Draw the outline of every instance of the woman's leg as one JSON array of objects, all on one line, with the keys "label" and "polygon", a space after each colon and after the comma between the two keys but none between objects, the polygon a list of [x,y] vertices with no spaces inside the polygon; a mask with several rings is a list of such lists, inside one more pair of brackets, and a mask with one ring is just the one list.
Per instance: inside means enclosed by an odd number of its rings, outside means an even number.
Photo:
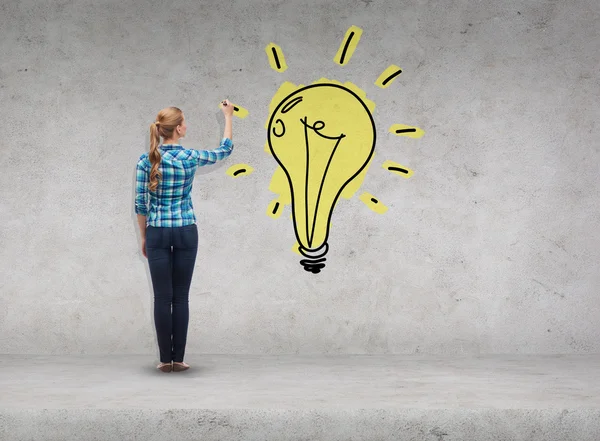
[{"label": "woman's leg", "polygon": [[148,226],[146,230],[146,249],[153,287],[154,293],[154,317],[161,363],[170,363],[172,360],[172,325],[171,306],[173,294],[171,268],[172,264],[172,258],[169,228],[154,227]]},{"label": "woman's leg", "polygon": [[198,232],[196,223],[188,226],[173,228],[173,267],[172,280],[173,302],[173,326],[172,330],[173,338],[173,351],[172,360],[175,362],[183,362],[187,337],[189,318],[189,292],[196,259],[198,246]]}]

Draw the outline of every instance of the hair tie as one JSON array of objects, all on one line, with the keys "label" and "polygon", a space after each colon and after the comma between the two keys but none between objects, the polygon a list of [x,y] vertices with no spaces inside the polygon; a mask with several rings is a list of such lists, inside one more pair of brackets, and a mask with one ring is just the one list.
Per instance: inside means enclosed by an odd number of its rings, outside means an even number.
[{"label": "hair tie", "polygon": [[154,124],[158,126],[160,123],[157,121],[155,121]]}]

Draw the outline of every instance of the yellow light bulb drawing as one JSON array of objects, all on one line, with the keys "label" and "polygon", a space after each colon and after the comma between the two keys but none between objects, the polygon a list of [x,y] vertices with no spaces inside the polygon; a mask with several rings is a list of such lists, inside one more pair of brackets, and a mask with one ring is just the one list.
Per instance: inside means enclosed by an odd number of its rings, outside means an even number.
[{"label": "yellow light bulb drawing", "polygon": [[286,96],[276,107],[269,120],[267,138],[270,151],[285,173],[288,181],[291,196],[293,225],[299,246],[298,251],[306,258],[300,261],[306,271],[317,273],[323,268],[329,247],[327,242],[331,217],[336,203],[345,186],[361,173],[372,157],[376,141],[375,123],[368,107],[356,93],[343,85],[323,83],[303,87]]},{"label": "yellow light bulb drawing", "polygon": [[[292,211],[290,217],[293,222],[296,242],[290,250],[304,257],[300,262],[306,271],[317,274],[324,268],[329,246],[328,241],[333,211],[339,198],[351,199],[361,187],[373,157],[376,140],[376,131],[372,116],[375,106],[364,90],[355,84],[322,77],[309,86],[297,85],[287,81],[281,84],[269,103],[269,116],[266,120],[267,138],[264,149],[279,163],[272,176],[268,189],[279,196],[270,202],[264,214],[273,219],[279,219],[291,203]],[[358,26],[351,26],[347,31],[333,60],[339,67],[348,65],[364,32]],[[273,42],[264,48],[271,68],[278,73],[284,73],[288,67],[282,48]],[[399,66],[392,64],[383,71],[374,84],[381,89],[387,89],[404,72]],[[421,138],[425,131],[412,125],[394,124],[388,130],[397,137]],[[383,200],[365,191],[359,197],[366,207],[378,214],[386,213],[388,208]],[[387,159],[381,166],[392,174],[409,180],[415,172],[405,165]],[[233,178],[246,176],[254,170],[249,164],[235,164],[226,171]],[[245,109],[240,108],[239,118],[247,116]]]}]

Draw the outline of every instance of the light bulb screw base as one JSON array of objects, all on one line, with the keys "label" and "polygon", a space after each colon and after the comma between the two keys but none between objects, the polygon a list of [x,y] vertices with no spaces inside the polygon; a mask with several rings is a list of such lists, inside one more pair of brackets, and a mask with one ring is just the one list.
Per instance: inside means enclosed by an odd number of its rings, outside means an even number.
[{"label": "light bulb screw base", "polygon": [[303,259],[299,262],[304,268],[306,272],[311,272],[314,274],[319,273],[321,269],[325,267],[326,258],[324,257],[327,253],[329,249],[329,245],[325,242],[322,246],[314,250],[310,250],[299,246],[299,252],[307,259]]}]

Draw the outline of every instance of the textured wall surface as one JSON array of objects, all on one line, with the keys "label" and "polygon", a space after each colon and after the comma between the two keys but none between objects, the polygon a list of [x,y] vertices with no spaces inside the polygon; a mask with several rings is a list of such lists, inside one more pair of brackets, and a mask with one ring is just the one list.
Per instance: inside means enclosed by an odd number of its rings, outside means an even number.
[{"label": "textured wall surface", "polygon": [[[599,143],[600,88],[599,75],[600,7],[597,0],[555,1],[398,1],[394,0],[272,1],[27,1],[3,0],[0,4],[0,96],[4,109],[0,122],[0,352],[5,353],[133,353],[156,354],[151,283],[138,232],[133,204],[136,160],[149,146],[149,126],[160,109],[174,104],[184,110],[189,128],[183,145],[193,148],[216,148],[224,127],[218,101],[227,98],[248,110],[247,118],[234,118],[235,151],[224,163],[199,170],[192,195],[201,237],[191,294],[187,353],[583,353],[600,351],[600,210]],[[283,83],[309,84],[323,77],[357,85],[375,105],[376,149],[362,186],[353,198],[339,200],[332,219],[327,266],[318,275],[305,272],[292,248],[295,241],[289,205],[278,220],[265,214],[275,196],[268,186],[278,163],[264,149],[270,101]],[[333,60],[351,25],[364,31],[352,57],[343,67]],[[265,49],[273,42],[280,47],[288,67],[283,73],[271,68]],[[426,133],[420,138],[397,136],[388,130],[394,123],[416,126]],[[404,70],[386,89],[375,85],[376,79],[393,63]],[[390,159],[415,171],[409,180],[390,172],[381,165]],[[358,197],[366,191],[389,209],[377,214]],[[240,163],[251,165],[255,172],[233,178],[225,172]]]}]

